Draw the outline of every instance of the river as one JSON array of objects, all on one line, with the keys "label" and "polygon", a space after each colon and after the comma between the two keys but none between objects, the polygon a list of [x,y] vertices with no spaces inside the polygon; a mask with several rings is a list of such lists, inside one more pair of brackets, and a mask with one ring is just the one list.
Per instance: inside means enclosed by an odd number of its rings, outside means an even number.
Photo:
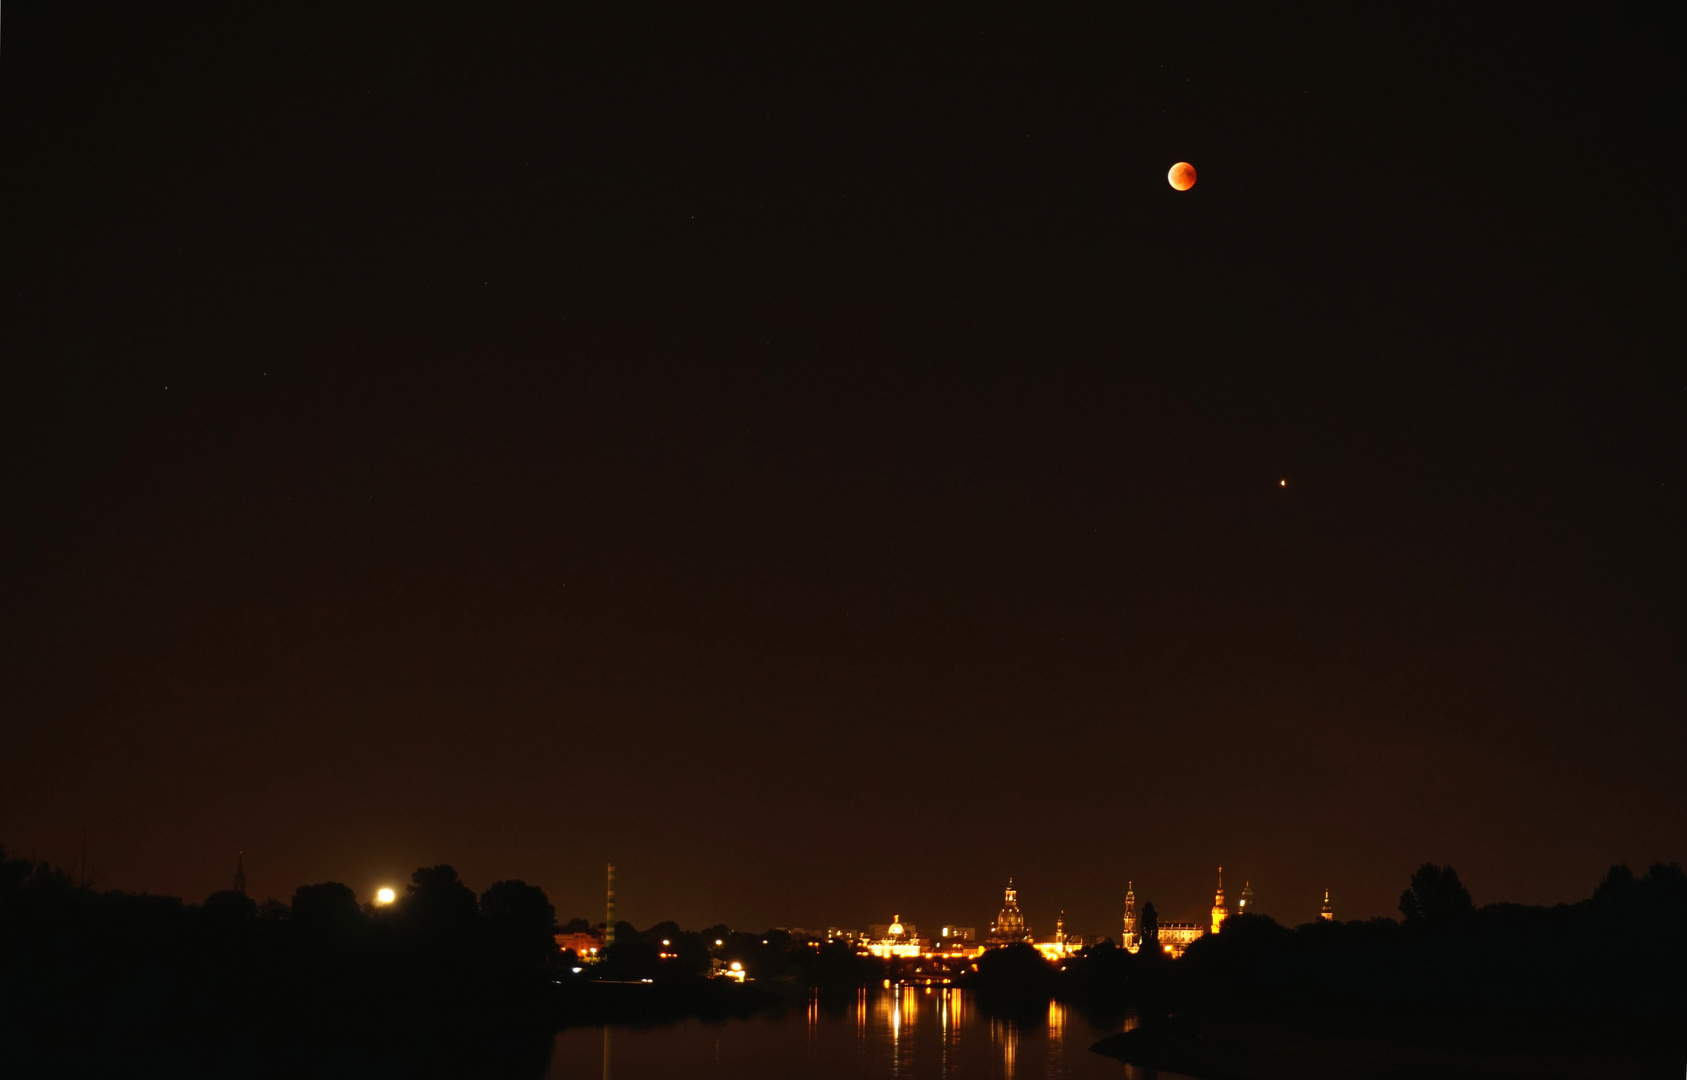
[{"label": "river", "polygon": [[[1009,1080],[1143,1080],[1156,1075],[1091,1052],[1089,1046],[1122,1026],[1094,1027],[1068,1006],[1050,1002],[1045,1014],[1013,1022],[983,1014],[966,990],[912,987],[858,992],[853,999],[809,999],[744,1020],[709,1023],[690,1021],[646,1028],[581,1028],[562,1031],[554,1038],[549,1080],[658,1080],[662,1078],[760,1080],[778,1078],[917,1080],[976,1077]],[[1190,1080],[1162,1070],[1157,1080]]]}]

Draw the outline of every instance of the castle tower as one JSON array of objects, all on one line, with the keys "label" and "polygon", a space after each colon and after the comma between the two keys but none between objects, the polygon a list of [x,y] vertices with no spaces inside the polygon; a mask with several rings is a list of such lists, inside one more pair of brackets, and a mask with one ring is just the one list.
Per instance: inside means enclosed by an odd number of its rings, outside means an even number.
[{"label": "castle tower", "polygon": [[1224,921],[1228,918],[1229,912],[1226,905],[1222,883],[1222,865],[1218,869],[1218,883],[1211,915],[1211,932],[1215,934],[1220,932]]},{"label": "castle tower", "polygon": [[1124,948],[1133,953],[1137,952],[1139,946],[1137,921],[1138,917],[1136,900],[1134,893],[1133,882],[1127,880],[1127,889],[1123,920],[1123,930],[1122,943]]},{"label": "castle tower", "polygon": [[1247,914],[1255,910],[1253,893],[1250,882],[1246,882],[1239,898],[1237,914]]},{"label": "castle tower", "polygon": [[1057,919],[1057,925],[1054,937],[1054,941],[1058,944],[1064,944],[1067,940],[1064,928],[1064,912],[1062,908]]},{"label": "castle tower", "polygon": [[233,890],[244,896],[246,892],[246,879],[243,868],[243,850],[237,854],[237,868],[233,878]]},{"label": "castle tower", "polygon": [[1324,921],[1334,922],[1333,910],[1330,898],[1330,892],[1327,888],[1324,892],[1324,899],[1319,911],[1319,920]]}]

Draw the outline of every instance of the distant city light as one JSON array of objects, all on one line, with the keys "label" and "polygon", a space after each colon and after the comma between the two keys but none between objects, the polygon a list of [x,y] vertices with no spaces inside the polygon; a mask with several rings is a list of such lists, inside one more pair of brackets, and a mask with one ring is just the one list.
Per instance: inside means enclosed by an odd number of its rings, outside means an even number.
[{"label": "distant city light", "polygon": [[731,971],[742,971],[742,966],[741,962],[735,961],[730,964]]},{"label": "distant city light", "polygon": [[662,946],[669,946],[672,942],[668,939],[662,939]]},{"label": "distant city light", "polygon": [[583,967],[576,966],[571,968],[572,972],[577,974],[583,971]]},{"label": "distant city light", "polygon": [[376,903],[382,906],[389,905],[395,902],[396,894],[394,890],[390,887],[380,887],[376,893]]},{"label": "distant city light", "polygon": [[715,944],[717,946],[723,945],[723,939],[716,939]]}]

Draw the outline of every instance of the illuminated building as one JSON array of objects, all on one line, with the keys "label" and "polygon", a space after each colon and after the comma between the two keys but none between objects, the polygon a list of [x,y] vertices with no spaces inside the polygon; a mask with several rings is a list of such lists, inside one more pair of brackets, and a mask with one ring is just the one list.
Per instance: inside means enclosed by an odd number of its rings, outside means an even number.
[{"label": "illuminated building", "polygon": [[945,943],[966,943],[970,944],[976,941],[976,927],[944,926],[941,931],[941,937]]},{"label": "illuminated building", "polygon": [[1327,888],[1324,892],[1324,899],[1319,911],[1319,919],[1322,921],[1334,921],[1333,912],[1330,897],[1330,892]]},{"label": "illuminated building", "polygon": [[1057,961],[1081,950],[1087,944],[1084,938],[1070,935],[1066,932],[1064,920],[1064,911],[1060,911],[1053,940],[1048,942],[1037,942],[1033,945],[1048,960]]},{"label": "illuminated building", "polygon": [[1254,896],[1250,882],[1245,881],[1244,888],[1240,895],[1237,908],[1237,915],[1254,912]]},{"label": "illuminated building", "polygon": [[917,927],[914,923],[901,921],[899,916],[894,916],[891,924],[870,924],[865,938],[869,941],[885,941],[896,935],[898,940],[918,939]]},{"label": "illuminated building", "polygon": [[880,957],[919,957],[922,950],[915,926],[911,923],[905,926],[896,915],[891,924],[875,924],[869,928],[867,951],[872,955]]},{"label": "illuminated building", "polygon": [[1026,925],[1017,903],[1017,893],[1011,877],[1004,893],[1004,904],[990,929],[988,940],[990,944],[1001,945],[1031,940],[1031,928]]},{"label": "illuminated building", "polygon": [[864,940],[866,936],[860,930],[834,927],[827,927],[825,940],[829,942],[838,941],[853,944]]},{"label": "illuminated building", "polygon": [[[1229,914],[1222,887],[1222,867],[1219,867],[1219,880],[1209,923],[1179,922],[1162,922],[1158,924],[1158,939],[1162,951],[1172,958],[1180,957],[1188,946],[1207,933],[1218,933]],[[1139,918],[1133,883],[1128,881],[1124,919],[1124,947],[1133,954],[1141,949]],[[1251,907],[1252,901],[1251,887],[1245,887],[1242,896],[1242,904]]]},{"label": "illuminated building", "polygon": [[583,960],[594,960],[599,958],[604,940],[592,932],[578,932],[576,933],[561,933],[553,935],[558,950],[572,950]]},{"label": "illuminated building", "polygon": [[1189,945],[1207,933],[1206,927],[1199,923],[1172,922],[1160,924],[1158,930],[1161,949],[1171,958],[1180,957]]}]

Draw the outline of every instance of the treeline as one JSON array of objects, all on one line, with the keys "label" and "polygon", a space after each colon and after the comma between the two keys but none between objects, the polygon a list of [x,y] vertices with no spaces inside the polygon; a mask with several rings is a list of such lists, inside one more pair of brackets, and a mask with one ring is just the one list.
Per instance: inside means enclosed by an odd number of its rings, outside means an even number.
[{"label": "treeline", "polygon": [[1218,1078],[1322,1075],[1411,1076],[1679,1076],[1687,1055],[1687,874],[1673,862],[1636,875],[1626,866],[1615,867],[1585,901],[1546,907],[1499,903],[1477,908],[1454,870],[1430,864],[1418,869],[1400,900],[1400,919],[1310,923],[1290,929],[1262,915],[1234,916],[1218,934],[1196,940],[1176,962],[1151,946],[1134,955],[1107,942],[1054,969],[1027,947],[986,956],[980,964],[980,996],[1002,1008],[1026,1007],[1025,990],[1062,997],[1104,1021],[1134,1013],[1141,1025],[1096,1047],[1138,1065]]},{"label": "treeline", "polygon": [[1342,922],[1317,921],[1289,929],[1264,914],[1228,918],[1221,933],[1202,936],[1175,962],[1158,949],[1150,928],[1143,948],[1133,955],[1109,939],[1056,966],[1027,945],[992,951],[980,960],[978,988],[991,996],[1065,999],[1099,1006],[1110,1003],[1168,1009],[1207,1004],[1272,1007],[1436,1004],[1534,1010],[1567,1008],[1687,1013],[1687,873],[1674,862],[1637,875],[1626,866],[1615,866],[1587,900],[1548,907],[1498,903],[1477,908],[1455,870],[1428,863],[1416,872],[1400,900],[1401,917]]},{"label": "treeline", "polygon": [[1418,1004],[1522,1010],[1607,1010],[1687,1013],[1687,872],[1673,862],[1636,875],[1626,865],[1614,867],[1587,900],[1548,907],[1498,903],[1477,908],[1455,870],[1427,863],[1414,874],[1399,903],[1401,917],[1342,922],[1318,921],[1289,929],[1265,915],[1240,915],[1227,920],[1221,933],[1198,938],[1175,963],[1151,945],[1134,955],[1107,944],[1090,950],[1049,977],[1052,991],[1079,1001],[1126,1000],[1185,1007],[1200,1003],[1266,1007],[1412,1006]]},{"label": "treeline", "polygon": [[553,1030],[554,911],[541,889],[516,881],[496,882],[478,896],[447,866],[420,869],[401,900],[385,910],[362,905],[349,887],[333,882],[301,886],[288,903],[257,903],[239,892],[218,892],[195,906],[177,898],[92,890],[46,864],[6,857],[0,850],[0,1022],[9,1043],[43,1055],[57,1067],[82,1060],[92,1069],[103,1047],[117,1054],[150,1047],[188,1074],[211,1064],[175,1058],[240,1040],[273,1048],[302,1042],[360,1044],[373,1033],[500,1030],[530,1032],[534,1047]]},{"label": "treeline", "polygon": [[[420,868],[392,905],[361,904],[353,890],[337,881],[301,886],[286,904],[224,890],[195,905],[177,898],[95,890],[44,863],[10,857],[0,848],[0,1041],[52,1072],[78,1074],[138,1052],[167,1058],[174,1073],[217,1072],[217,1063],[200,1059],[232,1044],[263,1047],[283,1075],[333,1047],[374,1064],[422,1057],[437,1065],[454,1048],[484,1073],[487,1046],[500,1046],[542,1066],[552,1033],[563,1024],[604,1018],[643,1019],[741,1012],[754,1005],[755,992],[704,981],[713,960],[702,933],[685,934],[671,922],[641,933],[623,922],[604,963],[588,966],[555,946],[558,929],[588,930],[581,920],[559,929],[553,906],[541,888],[516,880],[497,881],[477,895],[449,865]],[[778,968],[762,940],[714,926],[708,931],[762,969]],[[597,982],[655,977],[665,983],[664,993],[631,998],[592,993]]]}]

